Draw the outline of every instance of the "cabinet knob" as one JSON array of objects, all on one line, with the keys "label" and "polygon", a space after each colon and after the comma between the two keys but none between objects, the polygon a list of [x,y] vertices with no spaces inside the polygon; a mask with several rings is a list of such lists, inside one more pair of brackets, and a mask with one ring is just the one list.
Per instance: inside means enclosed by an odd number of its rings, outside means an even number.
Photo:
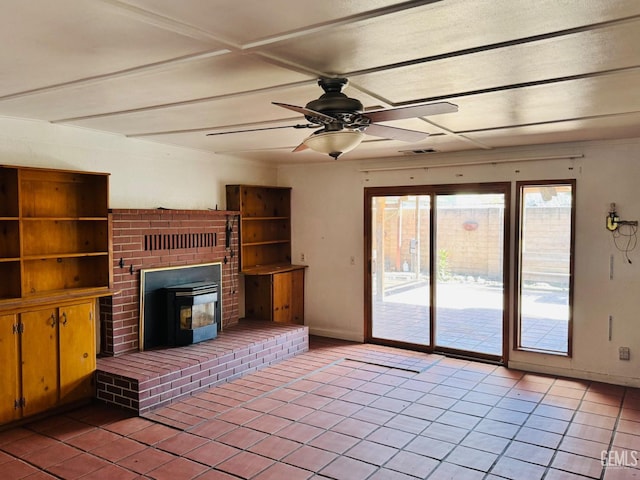
[{"label": "cabinet knob", "polygon": [[55,328],[56,324],[56,319],[54,314],[52,312],[50,319],[51,323],[51,327],[54,328]]},{"label": "cabinet knob", "polygon": [[63,312],[62,315],[62,324],[65,325],[67,324],[67,319],[66,312]]}]

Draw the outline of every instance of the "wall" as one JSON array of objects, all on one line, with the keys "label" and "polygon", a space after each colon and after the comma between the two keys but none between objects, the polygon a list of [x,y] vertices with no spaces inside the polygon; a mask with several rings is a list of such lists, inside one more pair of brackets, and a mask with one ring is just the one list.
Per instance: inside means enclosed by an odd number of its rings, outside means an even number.
[{"label": "wall", "polygon": [[144,140],[132,139],[119,135],[37,121],[0,118],[0,164],[102,172],[110,173],[110,208],[143,208],[206,209],[226,209],[225,185],[240,183],[269,185],[276,183],[276,171],[273,167],[236,158],[229,158],[202,151],[158,144]]},{"label": "wall", "polygon": [[[510,352],[510,366],[530,370],[638,386],[640,366],[640,297],[637,293],[640,283],[640,249],[631,253],[632,264],[627,263],[613,244],[612,236],[605,228],[605,218],[611,202],[615,202],[623,220],[640,219],[640,139],[633,140],[554,145],[496,151],[429,155],[410,160],[394,160],[394,165],[425,165],[430,162],[447,164],[481,162],[486,164],[391,171],[361,171],[387,165],[383,160],[348,162],[346,157],[338,162],[280,166],[278,180],[280,185],[292,186],[292,255],[295,263],[303,252],[307,263],[305,321],[310,328],[310,333],[360,341],[364,339],[363,189],[368,186],[439,184],[577,178],[573,358],[514,351]],[[584,154],[584,158],[560,160],[544,160],[501,163],[506,160],[577,153]],[[618,361],[619,346],[631,346],[631,361]],[[608,340],[608,315],[613,317],[613,340]],[[614,279],[609,279],[610,257],[614,261]],[[513,252],[514,230],[512,225],[510,248]]]}]

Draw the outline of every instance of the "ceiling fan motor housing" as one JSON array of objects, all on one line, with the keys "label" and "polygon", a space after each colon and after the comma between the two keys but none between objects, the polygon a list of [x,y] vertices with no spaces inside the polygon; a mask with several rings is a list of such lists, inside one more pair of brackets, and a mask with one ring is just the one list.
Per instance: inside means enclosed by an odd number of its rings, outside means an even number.
[{"label": "ceiling fan motor housing", "polygon": [[[339,114],[360,114],[363,109],[363,105],[359,100],[349,97],[341,92],[342,88],[347,85],[348,81],[346,78],[319,78],[318,83],[325,92],[319,98],[308,103],[305,108],[339,118]],[[312,122],[318,119],[306,115],[307,120]]]}]

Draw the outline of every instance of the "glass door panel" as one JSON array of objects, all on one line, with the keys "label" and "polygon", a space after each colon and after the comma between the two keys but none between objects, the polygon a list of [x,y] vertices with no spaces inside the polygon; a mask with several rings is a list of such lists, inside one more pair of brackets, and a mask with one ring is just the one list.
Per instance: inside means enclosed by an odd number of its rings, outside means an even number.
[{"label": "glass door panel", "polygon": [[371,337],[388,341],[430,346],[430,310],[431,306],[429,277],[430,269],[430,195],[407,195],[405,196],[372,196],[371,204]]},{"label": "glass door panel", "polygon": [[518,330],[516,340],[518,348],[565,355],[570,355],[571,305],[573,233],[573,193],[574,187],[572,183],[551,183],[547,184],[519,184],[520,227],[519,290],[518,302],[519,310]]},{"label": "glass door panel", "polygon": [[436,211],[435,290],[436,294],[435,311],[435,349],[457,350],[476,354],[503,357],[503,336],[505,293],[504,287],[505,193],[466,194],[438,194],[435,201]]}]

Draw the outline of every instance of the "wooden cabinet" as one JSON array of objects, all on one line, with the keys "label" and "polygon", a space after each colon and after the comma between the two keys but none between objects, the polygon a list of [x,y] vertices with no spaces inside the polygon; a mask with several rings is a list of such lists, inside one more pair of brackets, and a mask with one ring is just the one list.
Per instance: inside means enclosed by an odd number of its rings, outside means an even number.
[{"label": "wooden cabinet", "polygon": [[3,363],[2,385],[0,411],[0,423],[6,422],[29,416],[92,396],[93,392],[92,374],[95,369],[95,301],[56,307],[50,307],[0,317],[0,357]]},{"label": "wooden cabinet", "polygon": [[291,265],[291,188],[241,185],[226,185],[227,209],[239,211],[241,215],[240,224],[240,268],[245,277],[245,315],[250,318],[262,319],[280,322],[304,323],[304,265]]},{"label": "wooden cabinet", "polygon": [[0,315],[0,363],[2,370],[0,377],[0,424],[6,423],[20,418],[20,412],[15,402],[20,398],[20,379],[19,374],[20,370],[19,359],[19,350],[18,337],[16,333],[17,315]]},{"label": "wooden cabinet", "polygon": [[108,174],[5,166],[0,166],[0,359],[4,368],[0,383],[0,423],[4,423],[71,402],[92,396],[92,378],[95,367],[95,298],[111,294],[112,276],[112,257],[110,245],[110,220],[108,210]]},{"label": "wooden cabinet", "polygon": [[58,394],[58,331],[57,308],[48,308],[38,311],[21,313],[18,327],[21,346],[21,354],[17,362],[21,365],[22,393],[18,403],[22,409],[22,415],[26,416],[41,412],[56,405]]},{"label": "wooden cabinet", "polygon": [[265,271],[260,274],[245,274],[245,308],[247,317],[278,322],[304,324],[304,266],[290,266],[289,268],[281,267],[277,270],[269,272]]},{"label": "wooden cabinet", "polygon": [[58,315],[60,363],[59,375],[60,389],[60,403],[69,403],[93,396],[94,385],[92,377],[96,367],[95,322],[95,314],[94,310],[95,302],[60,307]]}]

